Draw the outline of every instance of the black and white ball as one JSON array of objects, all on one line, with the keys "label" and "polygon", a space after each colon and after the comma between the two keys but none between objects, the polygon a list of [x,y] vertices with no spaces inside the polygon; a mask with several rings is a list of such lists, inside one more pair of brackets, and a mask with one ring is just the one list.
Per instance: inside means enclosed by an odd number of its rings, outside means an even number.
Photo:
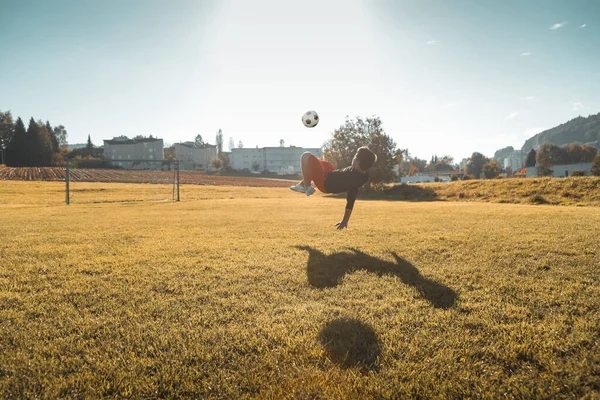
[{"label": "black and white ball", "polygon": [[317,112],[310,110],[312,111],[308,111],[303,115],[302,120],[303,123],[306,127],[311,128],[315,127],[319,122],[319,117],[317,113]]}]

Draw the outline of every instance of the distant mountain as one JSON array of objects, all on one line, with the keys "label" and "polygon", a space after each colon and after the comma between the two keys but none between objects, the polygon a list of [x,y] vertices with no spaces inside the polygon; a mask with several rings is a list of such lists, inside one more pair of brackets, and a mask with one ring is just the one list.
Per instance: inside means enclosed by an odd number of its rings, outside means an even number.
[{"label": "distant mountain", "polygon": [[522,154],[525,155],[532,149],[538,150],[544,143],[550,143],[561,147],[577,141],[580,145],[589,144],[600,150],[600,113],[591,115],[586,118],[580,116],[560,125],[542,132],[525,141],[525,143],[522,148]]},{"label": "distant mountain", "polygon": [[493,157],[494,160],[498,161],[502,161],[512,153],[514,152],[514,148],[511,146],[509,146],[502,149],[496,151]]},{"label": "distant mountain", "polygon": [[72,150],[80,148],[85,148],[87,144],[85,143],[79,143],[75,144],[68,144],[68,150]]}]

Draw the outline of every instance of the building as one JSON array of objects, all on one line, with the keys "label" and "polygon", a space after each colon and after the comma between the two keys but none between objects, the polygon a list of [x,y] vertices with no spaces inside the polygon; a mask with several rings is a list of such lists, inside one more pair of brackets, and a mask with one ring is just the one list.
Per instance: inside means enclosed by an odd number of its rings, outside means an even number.
[{"label": "building", "polygon": [[185,142],[181,143],[177,143],[173,145],[174,149],[174,156],[177,161],[178,159],[180,163],[179,165],[180,169],[185,170],[210,169],[210,161],[217,156],[217,146],[215,145],[205,144],[200,147],[196,147],[194,142]]},{"label": "building", "polygon": [[111,140],[104,140],[104,157],[106,161],[115,166],[121,167],[125,169],[161,169],[162,165],[160,162],[152,162],[151,160],[161,161],[164,160],[163,147],[163,139],[151,138],[130,139],[125,136],[116,137]]},{"label": "building", "polygon": [[232,149],[230,155],[230,165],[232,169],[244,171],[265,171],[282,174],[296,174],[301,173],[300,157],[303,153],[309,151],[317,157],[322,158],[322,150],[319,148],[306,148],[291,146],[289,147],[237,148]]},{"label": "building", "polygon": [[509,167],[510,167],[512,171],[517,171],[521,169],[522,167],[522,154],[520,150],[514,150],[508,157],[504,158],[502,167],[505,169]]},{"label": "building", "polygon": [[[589,176],[591,171],[592,163],[578,163],[580,164],[558,165],[550,166],[549,169],[553,172],[550,176],[558,178],[563,178],[572,175],[573,171],[583,171],[585,176]],[[538,171],[539,163],[534,167],[526,167],[526,177],[535,177],[539,176]]]}]

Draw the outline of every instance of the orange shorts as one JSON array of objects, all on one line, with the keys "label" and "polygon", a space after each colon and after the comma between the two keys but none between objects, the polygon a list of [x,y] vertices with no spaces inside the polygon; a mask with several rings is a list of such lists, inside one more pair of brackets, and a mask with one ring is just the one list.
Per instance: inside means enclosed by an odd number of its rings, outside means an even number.
[{"label": "orange shorts", "polygon": [[318,159],[317,157],[311,154],[307,159],[306,164],[306,170],[302,172],[304,173],[308,181],[313,181],[316,187],[323,193],[327,193],[325,186],[325,181],[327,177],[330,172],[336,169],[332,164],[326,161]]}]

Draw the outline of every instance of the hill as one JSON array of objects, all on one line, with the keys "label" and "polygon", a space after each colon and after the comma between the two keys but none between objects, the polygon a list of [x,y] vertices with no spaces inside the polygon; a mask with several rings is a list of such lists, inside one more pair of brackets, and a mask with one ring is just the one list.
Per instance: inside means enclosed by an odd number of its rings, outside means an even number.
[{"label": "hill", "polygon": [[396,184],[392,185],[383,185],[368,193],[363,194],[362,198],[410,201],[449,201],[482,202],[517,204],[539,204],[589,206],[600,206],[600,177],[586,177],[552,178],[540,178],[504,179],[459,181],[447,183],[432,183],[413,185]]},{"label": "hill", "polygon": [[590,144],[600,149],[600,113],[588,116],[587,118],[580,116],[560,125],[542,132],[534,136],[526,141],[522,148],[522,154],[526,155],[531,149],[539,149],[540,146],[546,143],[550,143],[561,147],[569,144],[575,142],[582,144]]}]

